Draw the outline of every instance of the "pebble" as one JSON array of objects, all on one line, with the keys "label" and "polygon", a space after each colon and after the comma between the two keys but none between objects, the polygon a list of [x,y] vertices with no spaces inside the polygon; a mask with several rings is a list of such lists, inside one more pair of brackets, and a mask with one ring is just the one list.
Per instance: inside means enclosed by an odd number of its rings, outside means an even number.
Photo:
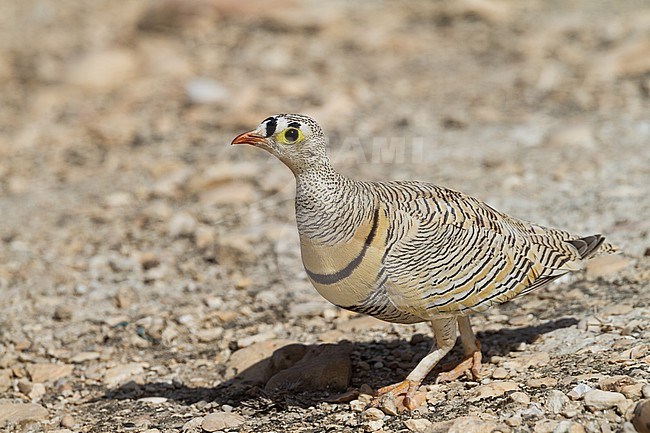
[{"label": "pebble", "polygon": [[421,419],[409,419],[404,421],[404,425],[411,431],[418,433],[427,433],[432,429],[433,424],[430,420],[419,418]]},{"label": "pebble", "polygon": [[650,384],[647,384],[642,387],[642,394],[643,398],[650,399]]},{"label": "pebble", "polygon": [[499,367],[493,371],[492,376],[493,379],[504,379],[508,376],[508,372],[505,368]]},{"label": "pebble", "polygon": [[519,386],[517,383],[508,381],[496,381],[487,384],[478,386],[472,390],[471,395],[468,399],[468,401],[473,402],[488,398],[501,396],[505,394],[506,392],[516,390]]},{"label": "pebble", "polygon": [[551,390],[548,394],[546,401],[546,406],[551,413],[556,414],[561,413],[562,409],[565,404],[569,402],[569,398],[562,392],[557,390]]},{"label": "pebble", "polygon": [[199,428],[201,427],[204,417],[197,417],[188,421],[183,425],[181,430],[184,431],[191,431],[189,432],[195,431]]},{"label": "pebble", "polygon": [[382,429],[384,425],[384,421],[382,420],[372,420],[374,421],[369,421],[367,425],[369,431],[376,431]]},{"label": "pebble", "polygon": [[509,397],[513,402],[521,405],[526,406],[531,403],[530,402],[530,397],[525,393],[520,391],[516,391],[509,395]]},{"label": "pebble", "polygon": [[71,319],[73,315],[73,309],[71,306],[67,305],[60,305],[55,308],[55,310],[53,316],[54,319],[58,321],[67,321]]},{"label": "pebble", "polygon": [[195,233],[197,226],[197,222],[195,218],[191,215],[187,213],[178,213],[173,216],[169,222],[168,227],[168,234],[172,237],[191,236]]},{"label": "pebble", "polygon": [[75,419],[71,415],[67,414],[62,417],[60,421],[60,425],[65,428],[72,428],[75,424]]},{"label": "pebble", "polygon": [[626,399],[624,395],[617,392],[605,391],[596,389],[592,389],[584,394],[584,401],[586,406],[593,410],[603,410],[611,408],[619,404],[623,403]]},{"label": "pebble", "polygon": [[10,387],[12,383],[11,379],[12,377],[12,373],[10,369],[0,369],[0,392],[4,392],[6,390]]},{"label": "pebble", "polygon": [[365,410],[362,414],[365,420],[380,420],[384,418],[385,414],[380,409],[376,408],[370,408]]},{"label": "pebble", "polygon": [[536,422],[533,428],[533,433],[554,433],[555,430],[559,423],[558,421],[545,419],[544,420],[540,420]]},{"label": "pebble", "polygon": [[127,381],[136,375],[143,373],[144,369],[147,364],[143,363],[129,363],[127,364],[119,365],[108,369],[104,374],[103,379],[104,384],[108,387],[114,387]]},{"label": "pebble", "polygon": [[139,402],[155,404],[160,404],[164,403],[168,401],[168,397],[145,397],[137,400]]},{"label": "pebble", "polygon": [[532,367],[538,367],[547,365],[550,361],[550,356],[548,352],[539,352],[531,354],[520,355],[516,358],[510,360],[503,363],[503,367],[509,370],[514,370],[520,372],[524,371]]},{"label": "pebble", "polygon": [[230,95],[230,91],[222,84],[212,79],[203,77],[196,77],[188,81],[185,85],[185,90],[188,98],[192,103],[201,104],[221,103],[226,101]]},{"label": "pebble", "polygon": [[351,410],[357,412],[363,412],[367,406],[367,402],[362,401],[357,399],[350,401],[349,405]]},{"label": "pebble", "polygon": [[390,398],[386,399],[381,399],[380,402],[380,408],[385,414],[393,416],[397,415],[399,411],[394,399]]},{"label": "pebble", "polygon": [[232,353],[226,364],[226,378],[230,379],[236,376],[239,381],[244,382],[252,386],[264,386],[269,379],[276,371],[273,366],[271,358],[276,350],[294,360],[294,363],[301,359],[308,347],[290,340],[276,339],[256,343],[244,348],[238,350]]},{"label": "pebble", "polygon": [[47,419],[48,415],[48,411],[44,407],[37,404],[29,403],[0,403],[0,427],[6,423],[19,423],[29,421],[37,421]]},{"label": "pebble", "polygon": [[71,374],[75,366],[67,364],[39,363],[41,364],[31,364],[26,367],[27,371],[30,377],[33,382],[38,382],[55,381]]},{"label": "pebble", "polygon": [[85,362],[94,360],[99,359],[101,353],[93,351],[89,351],[87,352],[80,352],[76,354],[70,358],[70,362],[75,363],[83,363]]},{"label": "pebble", "polygon": [[589,386],[583,383],[580,383],[577,385],[567,394],[571,399],[576,400],[580,399],[589,391],[593,389]]},{"label": "pebble", "polygon": [[250,346],[256,343],[273,340],[276,335],[273,330],[269,330],[261,333],[251,335],[241,338],[237,340],[237,347],[244,348]]},{"label": "pebble", "polygon": [[543,388],[541,387],[551,388],[557,385],[557,379],[552,377],[543,377],[541,378],[532,378],[526,381],[526,385],[532,388]]},{"label": "pebble", "polygon": [[324,389],[343,390],[349,386],[352,375],[352,367],[350,358],[351,346],[335,344],[322,344],[309,347],[307,351],[299,361],[289,367],[278,372],[269,379],[264,388],[266,392],[274,393],[283,390],[291,390],[292,392],[322,390]]},{"label": "pebble", "polygon": [[645,400],[639,402],[635,407],[631,421],[634,426],[639,433],[650,433],[650,400]]},{"label": "pebble", "polygon": [[217,412],[206,415],[201,422],[201,427],[208,432],[214,432],[218,430],[223,430],[236,427],[244,423],[246,419],[242,416],[231,412]]}]

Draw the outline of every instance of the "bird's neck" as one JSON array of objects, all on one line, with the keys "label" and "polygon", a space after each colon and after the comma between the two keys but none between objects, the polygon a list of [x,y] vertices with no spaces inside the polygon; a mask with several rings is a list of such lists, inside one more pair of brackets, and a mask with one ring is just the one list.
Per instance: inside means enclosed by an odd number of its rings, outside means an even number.
[{"label": "bird's neck", "polygon": [[341,205],[346,193],[346,186],[352,181],[339,173],[328,164],[305,170],[296,175],[296,215],[299,229],[310,226],[319,221],[323,223],[327,220],[335,218],[340,214]]},{"label": "bird's neck", "polygon": [[295,173],[296,179],[296,196],[297,201],[301,199],[307,200],[310,204],[314,205],[314,201],[329,202],[341,194],[342,187],[351,180],[340,174],[329,164],[329,163],[325,163],[312,166]]}]

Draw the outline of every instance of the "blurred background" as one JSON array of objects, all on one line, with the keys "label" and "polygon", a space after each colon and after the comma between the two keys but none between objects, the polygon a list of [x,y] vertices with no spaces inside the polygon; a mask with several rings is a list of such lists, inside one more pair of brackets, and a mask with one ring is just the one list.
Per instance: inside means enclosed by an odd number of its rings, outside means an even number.
[{"label": "blurred background", "polygon": [[[128,358],[148,340],[114,330],[115,323],[135,323],[158,340],[191,351],[194,344],[217,339],[224,363],[239,337],[275,329],[270,324],[290,320],[292,306],[315,302],[311,316],[327,308],[307,282],[300,263],[293,213],[293,181],[291,173],[271,156],[252,148],[229,146],[231,139],[276,112],[300,112],[316,117],[327,133],[335,166],[346,175],[368,179],[417,179],[441,184],[474,195],[515,216],[585,234],[603,233],[638,260],[650,254],[650,9],[647,0],[573,1],[460,0],[456,1],[143,0],[1,0],[0,7],[0,319],[2,330],[0,367],[14,364],[21,350],[41,359],[69,360],[73,352],[100,352],[99,365],[119,351]],[[99,349],[101,341],[111,341],[113,348]]]}]

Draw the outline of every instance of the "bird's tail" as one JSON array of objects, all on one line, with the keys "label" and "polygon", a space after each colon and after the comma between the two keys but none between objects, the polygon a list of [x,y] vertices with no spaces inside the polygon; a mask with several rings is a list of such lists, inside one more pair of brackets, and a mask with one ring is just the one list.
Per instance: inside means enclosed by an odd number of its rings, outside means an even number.
[{"label": "bird's tail", "polygon": [[582,238],[566,241],[575,247],[581,259],[588,259],[598,254],[609,253],[615,253],[619,252],[618,248],[609,243],[605,242],[605,237],[599,233],[594,235],[588,236]]}]

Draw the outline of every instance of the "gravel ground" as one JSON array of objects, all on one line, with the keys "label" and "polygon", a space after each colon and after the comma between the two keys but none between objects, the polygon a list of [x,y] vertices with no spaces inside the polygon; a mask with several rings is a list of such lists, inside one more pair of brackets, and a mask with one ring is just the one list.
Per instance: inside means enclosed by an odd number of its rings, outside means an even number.
[{"label": "gravel ground", "polygon": [[[650,339],[650,8],[645,0],[589,1],[495,0],[322,2],[290,0],[123,0],[1,0],[0,9],[0,423],[7,432],[198,432],[203,431],[324,432],[632,432],[650,417]],[[426,352],[432,340],[426,325],[392,325],[339,310],[321,299],[307,280],[300,262],[292,202],[294,183],[288,170],[262,151],[227,145],[234,136],[279,111],[314,115],[326,129],[335,166],[347,175],[367,179],[421,179],[470,193],[515,216],[583,234],[604,233],[623,253],[594,259],[583,273],[472,318],[483,347],[484,379],[435,385],[435,371],[424,384],[421,405],[414,413],[395,413],[394,408],[365,409],[371,390],[401,380]],[[457,361],[462,354],[456,349],[443,363]]]}]

